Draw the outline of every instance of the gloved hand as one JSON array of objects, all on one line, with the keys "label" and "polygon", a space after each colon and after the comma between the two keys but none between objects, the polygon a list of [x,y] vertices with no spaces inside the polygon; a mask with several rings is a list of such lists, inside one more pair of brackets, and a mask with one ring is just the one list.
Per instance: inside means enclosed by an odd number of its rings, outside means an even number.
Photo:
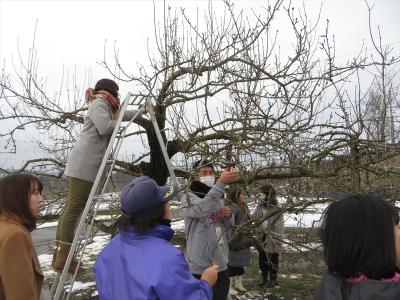
[{"label": "gloved hand", "polygon": [[140,105],[139,106],[139,110],[141,110],[142,114],[147,114],[148,112],[147,106],[146,104],[142,104]]}]

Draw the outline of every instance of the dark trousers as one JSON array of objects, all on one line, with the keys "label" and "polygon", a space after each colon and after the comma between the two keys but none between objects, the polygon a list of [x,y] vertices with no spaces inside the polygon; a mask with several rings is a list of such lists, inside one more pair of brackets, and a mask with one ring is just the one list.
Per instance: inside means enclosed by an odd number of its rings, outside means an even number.
[{"label": "dark trousers", "polygon": [[[213,300],[226,300],[228,295],[230,283],[229,275],[228,270],[223,270],[225,271],[218,272],[218,277],[217,281],[213,287],[212,286],[213,296]],[[194,274],[193,275],[195,278],[200,279],[202,275]]]},{"label": "dark trousers", "polygon": [[277,275],[279,267],[279,253],[268,253],[264,251],[259,251],[259,267],[262,273],[262,275],[263,279],[267,280],[268,278],[268,272],[270,276],[270,280],[277,280]]},{"label": "dark trousers", "polygon": [[241,276],[242,275],[246,272],[245,271],[244,267],[235,267],[228,265],[228,271],[229,277]]}]

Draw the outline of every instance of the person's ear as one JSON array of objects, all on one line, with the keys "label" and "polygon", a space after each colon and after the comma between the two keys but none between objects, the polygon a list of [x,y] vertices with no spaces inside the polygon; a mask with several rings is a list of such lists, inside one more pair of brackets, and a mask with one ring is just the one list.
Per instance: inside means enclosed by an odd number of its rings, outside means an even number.
[{"label": "person's ear", "polygon": [[165,203],[164,206],[164,210],[163,219],[169,219],[170,217],[170,205],[167,203]]}]

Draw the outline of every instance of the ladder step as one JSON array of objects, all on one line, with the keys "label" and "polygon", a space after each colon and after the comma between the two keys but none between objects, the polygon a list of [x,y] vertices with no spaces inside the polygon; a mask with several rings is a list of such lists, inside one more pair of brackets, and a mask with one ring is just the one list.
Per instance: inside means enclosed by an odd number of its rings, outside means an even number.
[{"label": "ladder step", "polygon": [[[87,244],[94,240],[90,235],[94,224],[94,218],[97,213],[99,205],[98,201],[103,199],[105,189],[112,172],[110,167],[105,167],[105,165],[112,165],[115,161],[120,149],[123,140],[127,133],[127,128],[139,114],[134,115],[127,126],[121,126],[122,119],[121,115],[125,113],[129,100],[133,95],[129,92],[121,108],[120,115],[115,125],[115,128],[112,134],[106,151],[98,171],[86,204],[76,230],[73,242],[67,258],[71,264],[74,255],[80,264],[82,261]],[[58,273],[51,289],[51,293],[53,295],[53,300],[59,300],[63,299],[67,293],[67,300],[72,296],[68,293],[76,279],[74,276],[68,274],[66,266],[62,273]],[[154,129],[157,135],[158,140],[171,177],[174,183],[178,184],[162,138],[160,130],[155,117],[154,111],[151,105],[151,101],[149,98],[148,102],[150,109],[150,115]],[[139,105],[142,100],[146,100],[144,96],[136,95],[134,102],[139,98]],[[101,188],[100,198],[96,196],[96,191],[100,185]],[[103,176],[106,176],[104,181],[101,180]],[[113,144],[116,139],[117,143]],[[109,157],[115,157],[112,159]],[[103,174],[106,169],[107,171]]]}]

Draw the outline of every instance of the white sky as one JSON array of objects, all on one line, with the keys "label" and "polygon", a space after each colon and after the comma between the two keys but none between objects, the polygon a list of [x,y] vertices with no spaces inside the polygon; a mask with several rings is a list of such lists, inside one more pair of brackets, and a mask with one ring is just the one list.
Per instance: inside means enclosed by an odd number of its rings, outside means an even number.
[{"label": "white sky", "polygon": [[[28,50],[31,45],[36,21],[37,19],[36,45],[39,56],[39,74],[49,78],[49,91],[58,89],[63,67],[71,74],[75,71],[83,79],[85,70],[89,68],[93,71],[93,81],[109,74],[97,64],[103,57],[105,39],[108,44],[108,51],[111,55],[114,41],[120,51],[122,61],[130,72],[136,72],[136,62],[147,63],[147,39],[154,37],[153,24],[153,1],[77,1],[60,1],[56,0],[36,1],[0,0],[0,61],[6,60],[7,67],[10,67],[11,57],[18,58],[17,41],[19,41],[22,56],[26,59]],[[364,1],[339,0],[304,0],[305,5],[311,19],[315,19],[319,6],[323,3],[320,25],[324,26],[326,18],[330,19],[330,33],[335,35],[337,55],[346,57],[359,50],[364,40],[369,40],[367,9]],[[399,54],[400,42],[400,0],[376,0],[368,2],[374,5],[373,16],[374,30],[379,24],[382,34],[384,44],[393,44]],[[198,6],[201,10],[207,7],[208,1],[188,1],[166,1],[172,7],[185,7],[187,12],[194,12]],[[243,1],[234,2],[237,7],[261,11],[260,7],[265,6],[266,1]],[[157,20],[162,23],[163,1],[155,0]],[[221,1],[214,0],[214,6],[217,16],[221,15]],[[303,2],[294,0],[293,3],[300,8]],[[121,94],[128,91],[122,84]],[[281,33],[285,33],[285,28],[280,28]]]}]

